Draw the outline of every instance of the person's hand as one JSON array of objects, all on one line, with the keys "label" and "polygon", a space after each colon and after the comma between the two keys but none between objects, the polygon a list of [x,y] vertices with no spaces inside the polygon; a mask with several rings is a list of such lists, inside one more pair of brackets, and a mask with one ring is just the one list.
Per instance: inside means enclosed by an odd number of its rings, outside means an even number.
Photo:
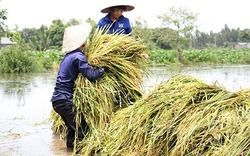
[{"label": "person's hand", "polygon": [[107,67],[103,67],[104,72],[109,72],[109,69]]},{"label": "person's hand", "polygon": [[149,55],[148,57],[148,54],[144,53],[140,53],[142,54],[139,54],[139,56],[145,59],[148,59]]}]

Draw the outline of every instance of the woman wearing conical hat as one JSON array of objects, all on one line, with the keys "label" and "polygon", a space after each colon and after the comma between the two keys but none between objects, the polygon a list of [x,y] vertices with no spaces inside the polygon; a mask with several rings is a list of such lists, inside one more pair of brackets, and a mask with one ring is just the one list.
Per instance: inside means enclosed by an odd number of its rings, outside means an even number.
[{"label": "woman wearing conical hat", "polygon": [[127,34],[131,35],[132,34],[132,30],[130,22],[128,18],[123,15],[123,12],[128,11],[130,11],[134,9],[134,6],[123,3],[117,3],[114,5],[108,6],[101,10],[102,13],[106,13],[107,15],[100,19],[97,25],[97,27],[98,29],[103,28],[107,30],[107,33],[111,34],[115,33],[122,34]]},{"label": "woman wearing conical hat", "polygon": [[[79,25],[71,26],[66,28],[64,32],[63,40],[62,51],[65,55],[61,62],[57,77],[56,83],[53,94],[51,100],[53,108],[62,118],[65,123],[67,127],[67,139],[66,144],[67,148],[73,148],[74,143],[75,139],[75,133],[77,128],[75,122],[76,110],[74,109],[73,98],[73,94],[75,86],[75,81],[80,73],[85,77],[91,81],[95,81],[102,76],[105,72],[105,68],[92,68],[89,64],[85,55],[86,51],[84,51],[84,47],[86,43],[88,37],[91,32],[92,28],[90,24],[85,22]],[[88,130],[88,126],[83,116],[83,122],[82,120],[81,125],[78,129],[78,140],[81,141],[84,137]]]}]

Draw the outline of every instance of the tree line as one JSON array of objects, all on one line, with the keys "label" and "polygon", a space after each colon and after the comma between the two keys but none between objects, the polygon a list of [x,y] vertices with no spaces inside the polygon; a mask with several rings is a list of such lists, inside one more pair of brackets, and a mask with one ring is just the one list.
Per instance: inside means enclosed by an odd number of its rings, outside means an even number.
[{"label": "tree line", "polygon": [[[234,45],[239,42],[250,42],[250,29],[246,29],[242,30],[238,29],[231,29],[225,24],[221,31],[217,33],[212,32],[208,33],[202,32],[197,29],[195,23],[197,19],[197,15],[192,13],[185,9],[177,8],[172,8],[165,14],[159,15],[158,18],[161,19],[162,23],[158,28],[149,28],[146,21],[140,18],[132,23],[132,36],[141,39],[144,44],[148,47],[149,58],[147,62],[152,65],[157,64],[195,64],[200,63],[204,64],[223,63],[234,63],[249,64],[250,60],[249,59],[249,49],[233,50]],[[44,25],[39,28],[25,28],[19,31],[18,27],[11,31],[7,29],[9,28],[5,25],[7,10],[0,10],[0,37],[7,37],[18,43],[16,46],[1,49],[0,54],[0,73],[11,72],[20,72],[45,71],[57,68],[63,56],[61,50],[63,35],[65,28],[71,25],[76,25],[82,22],[75,19],[72,19],[66,22],[60,19],[55,19],[49,27]],[[96,22],[90,19],[86,21],[90,23],[95,32]]]},{"label": "tree line", "polygon": [[[132,23],[133,35],[134,36],[142,39],[144,43],[148,46],[149,50],[156,49],[160,49],[169,50],[176,49],[181,52],[181,49],[193,49],[216,48],[232,48],[236,43],[241,42],[250,42],[250,29],[246,29],[242,30],[238,29],[230,29],[226,23],[220,32],[216,33],[213,32],[207,33],[199,31],[196,27],[197,15],[191,12],[186,9],[173,7],[167,10],[166,14],[159,15],[158,18],[162,21],[162,25],[156,28],[149,28],[146,21],[142,19],[138,18],[135,22]],[[25,28],[21,30],[15,29],[14,32],[8,31],[6,26],[4,25],[4,21],[7,20],[6,13],[7,15],[7,10],[0,10],[0,33],[1,37],[3,36],[7,36],[18,43],[22,44],[26,44],[33,50],[45,51],[51,49],[61,49],[64,29],[70,25],[76,25],[82,22],[75,19],[71,19],[70,21],[66,22],[60,19],[55,19],[49,27],[43,25],[39,28]],[[96,24],[94,20],[88,19],[88,21],[93,27],[95,29]]]}]

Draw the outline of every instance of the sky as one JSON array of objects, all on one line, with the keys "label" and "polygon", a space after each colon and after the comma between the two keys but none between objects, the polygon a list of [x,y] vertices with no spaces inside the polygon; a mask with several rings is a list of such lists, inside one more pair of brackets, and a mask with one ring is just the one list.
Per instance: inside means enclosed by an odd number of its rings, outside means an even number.
[{"label": "sky", "polygon": [[[239,28],[243,30],[250,27],[249,17],[250,13],[249,4],[249,0],[125,0],[135,7],[133,11],[125,12],[123,15],[130,19],[131,23],[140,18],[146,21],[149,27],[157,27],[161,24],[157,16],[166,13],[167,9],[171,7],[180,7],[188,9],[191,12],[198,14],[198,18],[196,24],[199,30],[205,32],[220,32],[226,23],[230,29],[235,29]],[[99,11],[103,8],[108,7],[113,0],[92,0],[88,1],[84,0],[0,0],[0,9],[7,9],[7,21],[4,22],[10,30],[15,28],[16,24],[20,30],[24,28],[38,28],[42,25],[50,26],[53,20],[60,19],[66,22],[73,18],[80,21],[85,21],[88,17],[97,22],[105,15]]]}]

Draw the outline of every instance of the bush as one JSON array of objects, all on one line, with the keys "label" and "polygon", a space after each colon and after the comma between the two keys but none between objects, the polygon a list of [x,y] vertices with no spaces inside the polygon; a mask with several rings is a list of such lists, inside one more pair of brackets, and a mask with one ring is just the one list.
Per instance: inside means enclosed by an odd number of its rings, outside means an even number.
[{"label": "bush", "polygon": [[60,64],[61,61],[64,56],[64,55],[61,51],[55,50],[51,51],[36,51],[34,52],[39,60],[41,60],[41,62],[43,66],[44,70],[49,70],[53,69],[54,64]]},{"label": "bush", "polygon": [[22,45],[14,45],[12,46],[6,47],[1,50],[0,53],[0,72],[3,73],[16,73],[35,72],[39,72],[43,70],[43,66],[39,57],[36,57],[36,54],[28,49],[26,46]]}]

